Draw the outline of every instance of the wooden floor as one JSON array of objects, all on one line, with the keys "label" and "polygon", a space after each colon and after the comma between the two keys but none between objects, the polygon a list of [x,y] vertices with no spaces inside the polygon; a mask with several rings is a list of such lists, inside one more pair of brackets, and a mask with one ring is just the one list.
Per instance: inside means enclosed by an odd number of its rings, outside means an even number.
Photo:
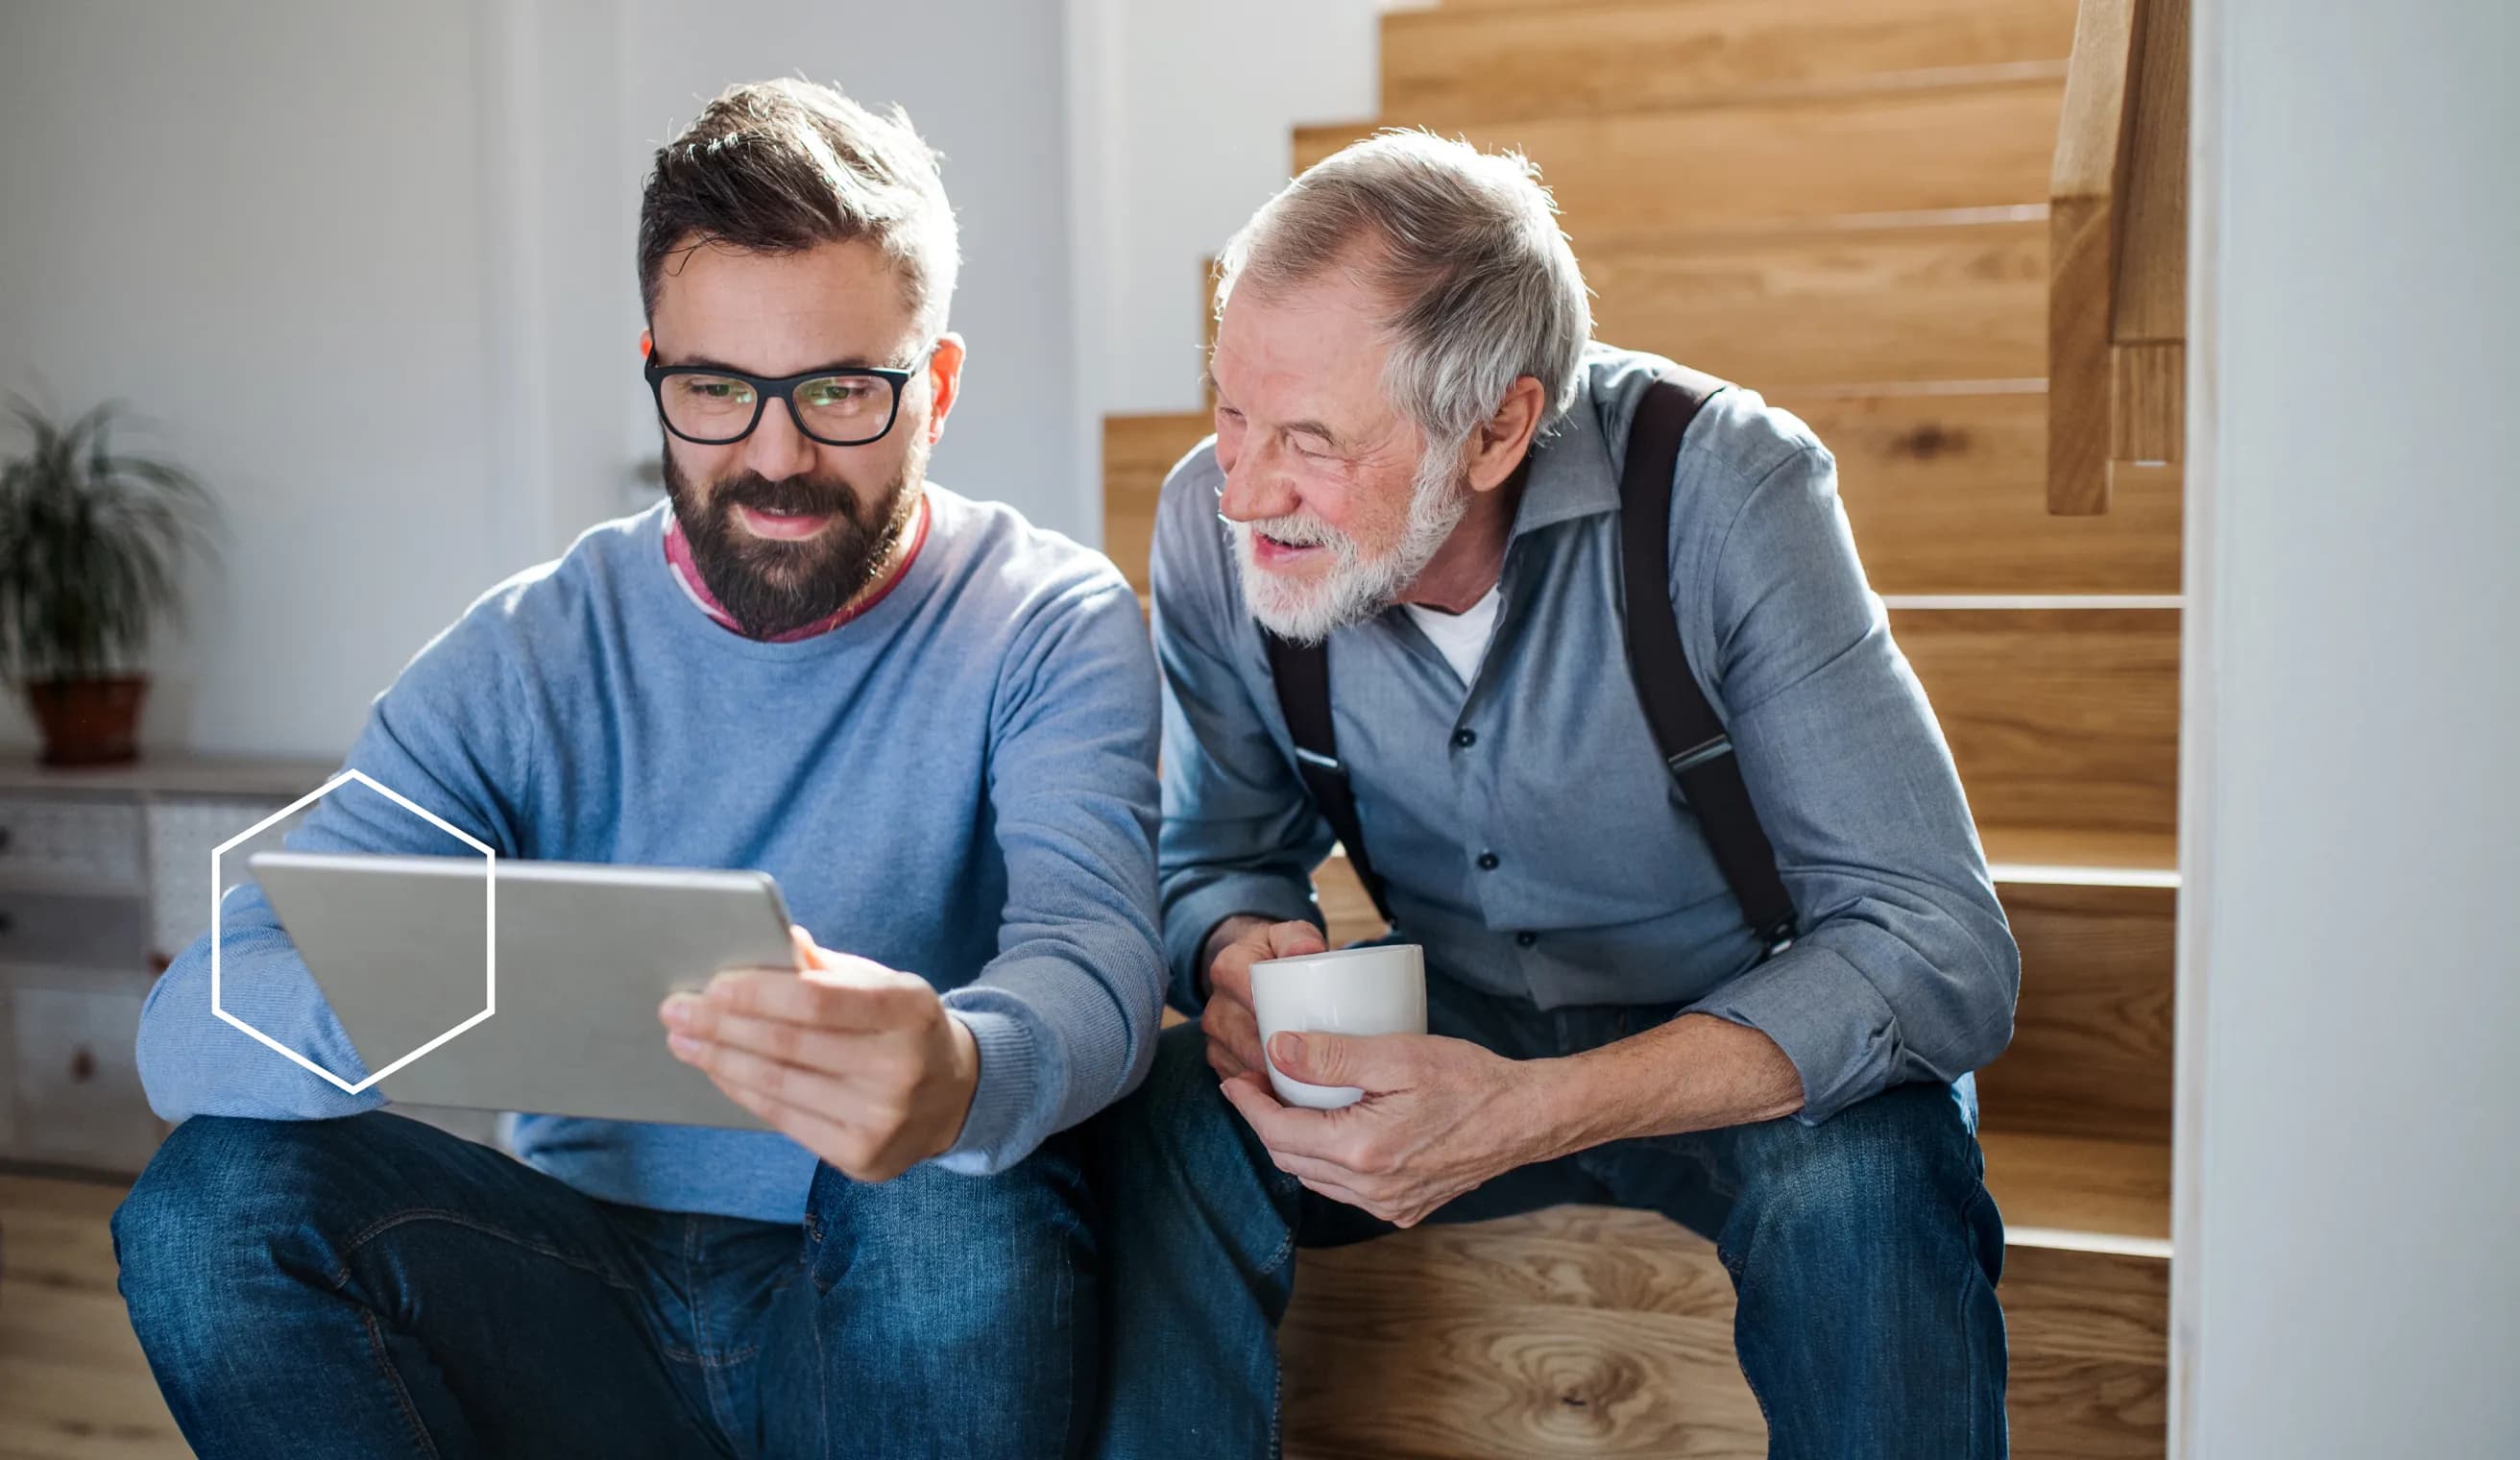
[{"label": "wooden floor", "polygon": [[113,1183],[51,1178],[0,1171],[0,1460],[153,1460],[190,1455],[159,1396],[130,1328],[115,1284],[116,1271],[107,1222],[123,1190]]}]

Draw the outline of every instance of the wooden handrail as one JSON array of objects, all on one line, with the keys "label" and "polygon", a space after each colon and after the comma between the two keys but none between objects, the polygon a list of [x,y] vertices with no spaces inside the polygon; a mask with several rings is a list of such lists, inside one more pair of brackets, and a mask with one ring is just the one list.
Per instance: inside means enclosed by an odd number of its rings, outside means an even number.
[{"label": "wooden handrail", "polygon": [[2112,477],[2121,469],[2178,462],[2183,419],[2187,0],[2082,0],[2050,180],[2048,507],[2053,514],[2086,515],[2108,511]]}]

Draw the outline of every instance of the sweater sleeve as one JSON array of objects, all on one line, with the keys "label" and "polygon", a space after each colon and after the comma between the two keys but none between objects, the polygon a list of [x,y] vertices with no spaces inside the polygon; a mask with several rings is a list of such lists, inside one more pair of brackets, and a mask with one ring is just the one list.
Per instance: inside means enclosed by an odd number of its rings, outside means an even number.
[{"label": "sweater sleeve", "polygon": [[[515,660],[498,599],[485,599],[424,649],[376,701],[345,763],[510,856],[519,851],[514,832],[529,761],[527,721],[519,711]],[[147,998],[138,1036],[137,1063],[152,1109],[174,1122],[198,1114],[288,1119],[322,1118],[352,1114],[386,1103],[375,1088],[351,1095],[213,1013],[210,934],[204,934],[170,964]],[[219,1007],[262,1035],[355,1085],[368,1068],[258,887],[248,881],[226,894],[218,920]],[[472,854],[462,844],[364,786],[349,781],[325,796],[285,842],[293,850],[428,855]]]},{"label": "sweater sleeve", "polygon": [[979,1081],[962,1134],[939,1164],[973,1175],[996,1172],[1021,1160],[1051,1134],[1080,1122],[1135,1087],[1150,1065],[1163,1000],[1153,866],[1156,697],[1152,658],[1134,597],[1114,570],[1106,566],[1033,608],[1004,669],[993,718],[987,784],[1008,883],[996,955],[975,980],[943,995],[948,1011],[971,1030],[980,1054]]}]

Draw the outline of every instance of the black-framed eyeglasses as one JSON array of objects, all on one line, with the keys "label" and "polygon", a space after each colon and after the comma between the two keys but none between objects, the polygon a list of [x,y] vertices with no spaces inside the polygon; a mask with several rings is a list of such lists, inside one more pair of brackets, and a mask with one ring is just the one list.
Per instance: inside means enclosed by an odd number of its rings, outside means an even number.
[{"label": "black-framed eyeglasses", "polygon": [[742,440],[754,430],[769,400],[784,399],[800,433],[825,445],[849,446],[869,443],[887,435],[897,417],[902,390],[915,375],[914,368],[828,367],[786,378],[764,378],[713,366],[661,365],[652,362],[644,368],[663,423],[675,435],[697,444],[727,444]]}]

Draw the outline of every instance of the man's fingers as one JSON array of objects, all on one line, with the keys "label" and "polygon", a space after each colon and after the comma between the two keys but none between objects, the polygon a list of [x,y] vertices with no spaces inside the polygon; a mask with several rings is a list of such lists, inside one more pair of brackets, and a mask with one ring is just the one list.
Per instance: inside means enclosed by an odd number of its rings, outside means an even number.
[{"label": "man's fingers", "polygon": [[1282,1106],[1270,1091],[1264,1076],[1256,1072],[1236,1076],[1223,1084],[1222,1091],[1273,1152],[1336,1160],[1340,1149],[1339,1123],[1332,1118],[1341,1113]]},{"label": "man's fingers", "polygon": [[936,994],[922,981],[883,972],[879,979],[857,970],[825,966],[801,974],[780,970],[747,969],[723,972],[710,981],[702,996],[739,1015],[789,1022],[827,1029],[879,1032],[907,1026]]},{"label": "man's fingers", "polygon": [[1365,1178],[1334,1162],[1315,1157],[1272,1150],[1270,1154],[1278,1168],[1310,1184],[1335,1186],[1352,1193],[1366,1183]]},{"label": "man's fingers", "polygon": [[1246,1006],[1228,1000],[1216,1000],[1209,1003],[1200,1020],[1211,1050],[1222,1049],[1238,1067],[1223,1073],[1261,1069],[1261,1045],[1256,1021]]},{"label": "man's fingers", "polygon": [[1320,953],[1328,950],[1328,944],[1321,931],[1308,922],[1297,921],[1271,925],[1265,932],[1268,957],[1291,957]]},{"label": "man's fingers", "polygon": [[749,1053],[769,1060],[824,1072],[848,1085],[881,1089],[900,1082],[905,1052],[894,1030],[833,1030],[802,1023],[739,1014],[718,1001],[697,995],[678,994],[668,998],[658,1013],[670,1034]]},{"label": "man's fingers", "polygon": [[1315,1084],[1361,1087],[1371,1093],[1388,1093],[1409,1086],[1405,1064],[1418,1035],[1383,1035],[1358,1036],[1309,1030],[1281,1032],[1269,1044],[1268,1053],[1274,1067],[1288,1077]]},{"label": "man's fingers", "polygon": [[1370,1202],[1349,1189],[1330,1182],[1308,1178],[1298,1177],[1299,1182],[1308,1189],[1330,1200],[1343,1204],[1376,1216],[1380,1215]]},{"label": "man's fingers", "polygon": [[849,1109],[864,1101],[838,1077],[825,1072],[776,1060],[728,1044],[675,1033],[668,1036],[669,1047],[676,1057],[709,1074],[723,1085],[731,1084],[754,1091],[765,1098],[811,1112],[827,1113]]},{"label": "man's fingers", "polygon": [[872,1164],[879,1150],[878,1143],[861,1129],[817,1111],[805,1109],[771,1098],[757,1090],[711,1073],[711,1080],[729,1099],[854,1179],[880,1181],[899,1172],[895,1170],[876,1170]]}]

